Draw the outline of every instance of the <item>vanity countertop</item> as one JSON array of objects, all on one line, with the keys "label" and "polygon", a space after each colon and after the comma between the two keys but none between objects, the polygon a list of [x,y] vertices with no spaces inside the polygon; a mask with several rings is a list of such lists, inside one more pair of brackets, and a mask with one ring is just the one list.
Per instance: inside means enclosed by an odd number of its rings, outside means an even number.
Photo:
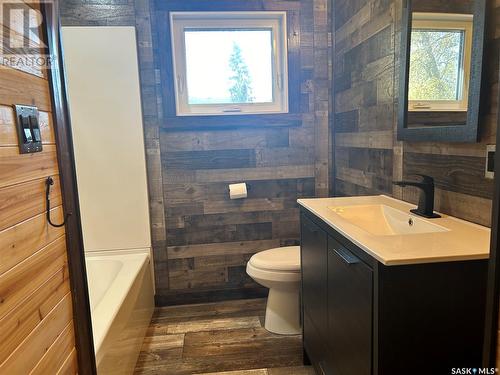
[{"label": "vanity countertop", "polygon": [[[327,198],[299,199],[298,203],[370,255],[385,265],[399,265],[425,263],[487,259],[489,255],[490,229],[482,226],[443,214],[441,218],[433,219],[427,219],[410,214],[409,210],[416,206],[387,196],[381,195],[379,196],[370,196]],[[447,230],[434,233],[419,233],[399,235],[374,235],[345,219],[334,211],[335,207],[356,206],[364,205],[384,205],[408,213],[408,219],[415,218],[443,227]]]}]

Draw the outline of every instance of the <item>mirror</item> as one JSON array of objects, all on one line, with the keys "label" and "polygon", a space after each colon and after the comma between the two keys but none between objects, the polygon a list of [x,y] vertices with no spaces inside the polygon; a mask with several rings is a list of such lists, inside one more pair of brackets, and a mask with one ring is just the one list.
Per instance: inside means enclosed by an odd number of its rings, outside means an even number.
[{"label": "mirror", "polygon": [[406,0],[403,9],[403,21],[401,51],[400,93],[399,97],[398,140],[410,141],[477,142],[482,68],[485,10],[485,0],[450,0],[446,1],[426,0]]}]

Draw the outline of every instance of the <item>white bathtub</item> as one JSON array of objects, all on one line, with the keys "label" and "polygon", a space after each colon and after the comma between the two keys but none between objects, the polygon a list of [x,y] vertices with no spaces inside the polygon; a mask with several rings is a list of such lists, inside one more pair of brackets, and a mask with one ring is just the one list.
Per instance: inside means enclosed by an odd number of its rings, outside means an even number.
[{"label": "white bathtub", "polygon": [[93,332],[97,366],[99,375],[104,374],[132,374],[139,354],[146,331],[149,325],[154,308],[153,286],[150,263],[149,250],[141,253],[128,253],[122,254],[117,251],[111,255],[100,253],[86,253],[86,260],[92,318]]}]

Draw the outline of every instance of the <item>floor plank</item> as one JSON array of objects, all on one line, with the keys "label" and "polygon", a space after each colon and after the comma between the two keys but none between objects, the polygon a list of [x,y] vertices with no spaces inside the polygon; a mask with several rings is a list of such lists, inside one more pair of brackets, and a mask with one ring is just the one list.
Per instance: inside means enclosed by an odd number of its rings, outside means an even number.
[{"label": "floor plank", "polygon": [[256,369],[254,370],[243,370],[224,372],[219,372],[200,374],[203,375],[268,375],[268,373],[267,369]]},{"label": "floor plank", "polygon": [[198,304],[177,306],[163,307],[157,308],[153,317],[153,322],[175,322],[190,321],[194,319],[226,318],[233,317],[243,317],[265,315],[266,299],[249,299],[247,300],[237,300],[220,303],[214,303]]},{"label": "floor plank", "polygon": [[314,369],[311,367],[307,366],[301,366],[299,367],[275,368],[268,369],[268,375],[314,375],[315,373]]},{"label": "floor plank", "polygon": [[182,306],[165,307],[156,309],[153,319],[147,333],[136,368],[136,374],[169,374],[176,375],[193,374],[216,375],[314,375],[312,368],[302,366],[302,345],[300,336],[283,336],[272,334],[263,328],[266,299],[244,300]]},{"label": "floor plank", "polygon": [[265,369],[241,370],[225,372],[219,372],[200,374],[201,375],[314,375],[315,373],[312,367],[298,366],[296,367],[273,368]]},{"label": "floor plank", "polygon": [[209,331],[211,332],[221,330],[225,331],[228,330],[242,328],[255,328],[260,327],[260,322],[259,317],[241,317],[237,318],[228,318],[205,320],[199,320],[192,322],[169,323],[166,328],[168,334],[176,334],[194,332],[202,332]]}]

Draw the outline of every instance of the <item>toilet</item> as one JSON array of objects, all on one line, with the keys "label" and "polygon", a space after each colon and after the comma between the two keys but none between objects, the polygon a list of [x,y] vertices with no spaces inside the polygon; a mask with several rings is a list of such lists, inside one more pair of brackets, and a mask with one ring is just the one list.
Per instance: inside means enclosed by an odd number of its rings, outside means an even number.
[{"label": "toilet", "polygon": [[265,325],[266,330],[277,334],[288,335],[301,334],[300,317],[300,299],[299,295],[301,278],[300,259],[300,246],[290,246],[267,250],[257,253],[248,261],[246,271],[249,276],[259,284],[270,289],[266,308]]}]

